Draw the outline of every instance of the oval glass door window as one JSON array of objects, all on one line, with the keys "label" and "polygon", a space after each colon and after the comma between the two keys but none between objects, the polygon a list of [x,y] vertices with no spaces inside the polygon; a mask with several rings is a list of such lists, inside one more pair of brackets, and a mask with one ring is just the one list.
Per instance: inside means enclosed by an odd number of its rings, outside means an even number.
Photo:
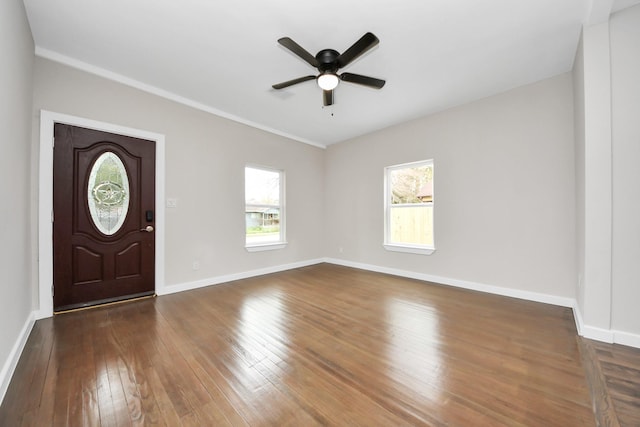
[{"label": "oval glass door window", "polygon": [[92,220],[99,231],[106,235],[112,235],[120,229],[126,218],[129,207],[129,179],[123,163],[115,153],[108,151],[99,156],[90,172],[88,184],[88,205]]}]

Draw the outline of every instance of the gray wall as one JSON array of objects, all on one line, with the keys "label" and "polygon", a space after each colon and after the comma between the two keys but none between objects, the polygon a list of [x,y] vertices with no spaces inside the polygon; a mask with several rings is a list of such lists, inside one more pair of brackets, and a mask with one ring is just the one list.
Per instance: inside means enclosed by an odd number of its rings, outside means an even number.
[{"label": "gray wall", "polygon": [[612,329],[640,336],[640,194],[638,190],[640,183],[640,6],[635,6],[613,15],[610,21],[612,113],[613,213],[612,278]]},{"label": "gray wall", "polygon": [[[109,80],[38,57],[35,70],[34,111],[47,110],[162,134],[166,136],[166,197],[178,199],[178,208],[166,210],[166,258],[165,262],[166,292],[173,286],[239,273],[320,258],[324,254],[318,242],[322,241],[323,203],[324,150],[294,141],[212,115]],[[250,253],[244,249],[244,167],[247,163],[285,170],[286,177],[287,247],[281,250]],[[192,270],[194,260],[200,264],[200,270]],[[35,134],[33,143],[36,147],[39,142]]]},{"label": "gray wall", "polygon": [[[575,242],[574,140],[571,74],[564,74],[556,77],[330,147],[327,151],[326,168],[326,255],[342,260],[551,295],[574,298],[576,269]],[[383,170],[385,166],[431,158],[435,159],[435,253],[429,256],[388,252],[383,247]]]},{"label": "gray wall", "polygon": [[34,46],[22,1],[18,0],[5,0],[0,3],[0,25],[2,36],[0,40],[0,55],[2,62],[0,69],[0,128],[2,132],[0,139],[0,192],[2,199],[0,206],[0,222],[2,229],[2,243],[0,247],[0,311],[1,315],[0,328],[0,365],[4,372],[10,353],[29,317],[32,309],[31,291],[30,198],[30,192],[32,176],[30,168],[31,111]]}]

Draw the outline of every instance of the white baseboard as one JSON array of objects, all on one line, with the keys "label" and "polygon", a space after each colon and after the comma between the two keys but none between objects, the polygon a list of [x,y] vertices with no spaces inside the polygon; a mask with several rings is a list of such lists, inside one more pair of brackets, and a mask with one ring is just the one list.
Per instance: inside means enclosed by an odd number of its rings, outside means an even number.
[{"label": "white baseboard", "polygon": [[569,298],[521,290],[507,288],[475,282],[468,281],[404,270],[354,262],[338,259],[330,258],[326,258],[324,262],[378,272],[430,282],[446,285],[493,294],[537,302],[566,307],[574,307],[574,300]]},{"label": "white baseboard", "polygon": [[614,329],[610,330],[593,326],[585,325],[583,319],[580,309],[577,305],[573,308],[579,335],[589,339],[609,343],[613,343],[632,347],[636,348],[640,348],[640,335]]},{"label": "white baseboard", "polygon": [[583,324],[581,336],[585,338],[607,343],[614,343],[615,336],[614,331],[592,326],[584,325]]},{"label": "white baseboard", "polygon": [[33,311],[34,320],[36,321],[42,319],[52,317],[52,313],[49,313],[45,310],[37,309]]},{"label": "white baseboard", "polygon": [[201,288],[207,286],[216,285],[232,281],[244,279],[288,270],[307,266],[322,263],[325,259],[315,259],[269,267],[231,274],[213,277],[190,282],[171,285],[165,285],[162,291],[159,295],[164,295]]},{"label": "white baseboard", "polygon": [[613,342],[619,344],[637,348],[640,348],[640,335],[636,334],[628,333],[628,332],[613,330]]},{"label": "white baseboard", "polygon": [[0,403],[2,402],[9,386],[10,382],[23,350],[30,333],[35,323],[35,312],[29,313],[29,315],[18,337],[11,350],[11,351],[0,372]]},{"label": "white baseboard", "polygon": [[576,326],[577,331],[579,336],[584,336],[584,324],[581,312],[579,308],[577,300],[574,300],[573,311],[574,319]]},{"label": "white baseboard", "polygon": [[608,343],[614,343],[614,335],[612,331],[602,328],[591,326],[584,323],[583,317],[580,309],[576,301],[574,301],[573,312],[577,330],[579,335],[586,338]]}]

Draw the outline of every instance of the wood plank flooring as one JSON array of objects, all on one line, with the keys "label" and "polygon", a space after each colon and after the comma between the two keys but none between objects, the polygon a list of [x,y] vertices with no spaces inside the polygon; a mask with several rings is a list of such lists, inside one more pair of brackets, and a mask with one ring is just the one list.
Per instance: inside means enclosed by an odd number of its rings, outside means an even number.
[{"label": "wood plank flooring", "polygon": [[581,338],[579,342],[582,353],[590,356],[585,360],[585,367],[593,398],[596,417],[599,426],[609,426],[636,427],[640,426],[640,349],[613,344],[609,344]]},{"label": "wood plank flooring", "polygon": [[[316,425],[411,426],[594,426],[595,421],[571,309],[468,291],[328,264],[317,265],[146,300],[64,314],[36,322],[0,410],[0,426],[120,426],[147,425],[170,426],[311,426]],[[609,382],[623,381],[626,374],[611,367]],[[604,360],[615,357],[610,348],[596,346]],[[629,366],[638,361],[631,353]],[[624,358],[612,364],[625,365]]]}]

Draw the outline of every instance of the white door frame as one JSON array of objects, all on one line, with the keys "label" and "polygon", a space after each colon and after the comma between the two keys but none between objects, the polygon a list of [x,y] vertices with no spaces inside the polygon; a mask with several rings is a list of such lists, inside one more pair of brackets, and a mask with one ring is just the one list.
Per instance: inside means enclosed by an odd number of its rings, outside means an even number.
[{"label": "white door frame", "polygon": [[52,222],[53,208],[53,139],[55,122],[155,141],[156,155],[155,218],[156,232],[155,245],[155,288],[156,294],[162,294],[165,285],[164,268],[165,246],[165,139],[164,135],[146,131],[78,117],[41,110],[40,115],[40,147],[39,170],[38,249],[39,261],[38,265],[39,301],[39,308],[35,313],[37,319],[53,316],[53,226]]}]

